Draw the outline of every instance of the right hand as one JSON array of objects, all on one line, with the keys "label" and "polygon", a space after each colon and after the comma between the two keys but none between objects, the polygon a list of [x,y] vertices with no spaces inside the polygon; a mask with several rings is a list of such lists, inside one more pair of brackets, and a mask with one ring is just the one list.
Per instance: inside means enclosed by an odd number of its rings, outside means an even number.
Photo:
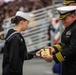
[{"label": "right hand", "polygon": [[51,55],[47,56],[44,56],[43,59],[48,62],[49,62],[53,60],[53,56]]}]

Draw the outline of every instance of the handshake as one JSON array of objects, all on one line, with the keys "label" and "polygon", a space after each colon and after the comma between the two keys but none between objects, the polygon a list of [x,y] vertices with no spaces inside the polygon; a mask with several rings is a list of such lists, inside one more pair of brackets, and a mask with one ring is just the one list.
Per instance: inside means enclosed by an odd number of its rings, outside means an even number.
[{"label": "handshake", "polygon": [[52,54],[55,53],[55,49],[52,47],[47,47],[43,49],[42,49],[37,52],[36,51],[36,56],[41,57],[45,60],[48,61],[48,62],[53,60],[53,58]]}]

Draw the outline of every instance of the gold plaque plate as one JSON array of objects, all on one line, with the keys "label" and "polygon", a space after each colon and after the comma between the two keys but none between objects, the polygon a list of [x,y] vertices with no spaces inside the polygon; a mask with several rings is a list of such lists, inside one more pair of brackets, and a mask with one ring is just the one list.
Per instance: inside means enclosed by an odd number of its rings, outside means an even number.
[{"label": "gold plaque plate", "polygon": [[40,49],[42,50],[41,55],[41,57],[49,56],[51,53],[50,49],[48,48],[46,49]]}]

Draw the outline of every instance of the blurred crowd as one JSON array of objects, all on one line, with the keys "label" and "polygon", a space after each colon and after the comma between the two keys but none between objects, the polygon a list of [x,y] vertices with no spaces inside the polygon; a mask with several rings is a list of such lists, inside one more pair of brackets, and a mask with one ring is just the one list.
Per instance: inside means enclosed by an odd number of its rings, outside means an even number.
[{"label": "blurred crowd", "polygon": [[[4,19],[7,19],[15,15],[16,11],[20,10],[25,12],[29,12],[42,8],[49,6],[52,4],[52,0],[10,0],[10,1],[6,3],[7,2],[2,2],[1,4],[1,0],[0,1],[0,31],[4,30],[3,29],[2,27]],[[2,0],[2,1],[3,1],[4,0]]]}]

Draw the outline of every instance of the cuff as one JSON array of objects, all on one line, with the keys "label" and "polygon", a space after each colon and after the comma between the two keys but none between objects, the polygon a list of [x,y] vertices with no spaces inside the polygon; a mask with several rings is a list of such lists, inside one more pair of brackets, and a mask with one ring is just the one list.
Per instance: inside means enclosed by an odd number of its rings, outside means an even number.
[{"label": "cuff", "polygon": [[62,55],[61,52],[56,53],[54,56],[53,54],[53,58],[57,64],[58,63],[59,63],[65,60],[65,56]]}]

